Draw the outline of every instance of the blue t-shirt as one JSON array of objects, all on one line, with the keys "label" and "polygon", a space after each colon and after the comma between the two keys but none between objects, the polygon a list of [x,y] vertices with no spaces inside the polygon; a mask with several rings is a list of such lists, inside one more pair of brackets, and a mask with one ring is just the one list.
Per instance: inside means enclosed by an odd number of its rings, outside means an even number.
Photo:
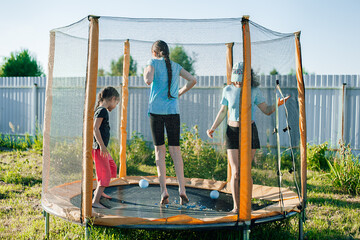
[{"label": "blue t-shirt", "polygon": [[169,114],[180,114],[179,105],[179,101],[178,97],[179,87],[180,72],[182,68],[180,65],[172,61],[171,60],[172,78],[170,92],[174,98],[168,98],[168,74],[165,61],[162,57],[161,59],[150,59],[147,65],[153,66],[155,71],[154,76],[153,82],[151,83],[151,87],[149,99],[149,106],[148,113],[168,115]]},{"label": "blue t-shirt", "polygon": [[[223,90],[222,95],[221,104],[224,105],[228,106],[229,114],[229,120],[234,121],[239,121],[239,103],[241,88],[238,88],[231,84],[231,85],[226,86]],[[251,109],[252,121],[255,121],[255,106],[263,102],[265,102],[265,99],[261,92],[258,88],[251,88]]]}]

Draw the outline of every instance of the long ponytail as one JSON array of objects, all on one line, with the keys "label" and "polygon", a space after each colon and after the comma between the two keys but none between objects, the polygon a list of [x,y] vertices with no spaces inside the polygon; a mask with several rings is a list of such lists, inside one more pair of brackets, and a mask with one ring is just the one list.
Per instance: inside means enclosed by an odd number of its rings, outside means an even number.
[{"label": "long ponytail", "polygon": [[152,49],[156,54],[157,56],[162,57],[164,58],[166,65],[168,76],[168,98],[170,99],[174,98],[171,94],[171,90],[172,74],[171,61],[170,63],[169,50],[168,46],[165,41],[159,40],[153,44]]}]

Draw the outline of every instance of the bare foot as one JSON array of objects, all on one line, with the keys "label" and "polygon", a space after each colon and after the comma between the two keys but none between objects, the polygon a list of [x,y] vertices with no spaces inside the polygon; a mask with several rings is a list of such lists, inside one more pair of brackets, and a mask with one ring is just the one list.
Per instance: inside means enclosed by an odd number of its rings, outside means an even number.
[{"label": "bare foot", "polygon": [[107,208],[103,205],[99,203],[92,203],[92,207],[94,208],[98,208],[105,209]]},{"label": "bare foot", "polygon": [[236,214],[240,211],[239,210],[234,208],[234,209],[229,212]]},{"label": "bare foot", "polygon": [[103,192],[101,196],[108,199],[112,199],[113,198]]},{"label": "bare foot", "polygon": [[189,202],[189,200],[187,196],[185,195],[180,195],[180,204],[183,205]]},{"label": "bare foot", "polygon": [[169,202],[169,198],[168,200],[169,196],[170,195],[167,195],[163,196],[160,202],[161,205],[168,204]]}]

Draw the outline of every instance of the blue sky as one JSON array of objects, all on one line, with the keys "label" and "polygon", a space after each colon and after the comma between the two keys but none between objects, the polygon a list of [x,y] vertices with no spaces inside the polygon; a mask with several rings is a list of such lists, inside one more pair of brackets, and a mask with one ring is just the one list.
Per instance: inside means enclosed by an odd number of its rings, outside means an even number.
[{"label": "blue sky", "polygon": [[103,16],[174,18],[215,18],[238,17],[249,14],[251,20],[267,28],[280,32],[295,32],[301,30],[301,38],[303,61],[303,66],[309,73],[326,74],[360,74],[360,0],[303,0],[299,1],[287,0],[274,1],[262,0],[243,1],[239,0],[183,0],[179,1],[167,0],[86,0],[64,0],[60,1],[42,0],[13,0],[11,1],[2,1],[0,8],[2,19],[0,26],[0,62],[12,52],[27,48],[36,57],[46,72],[47,68],[47,58],[49,46],[49,31],[55,28],[65,26],[81,19],[89,14]]}]

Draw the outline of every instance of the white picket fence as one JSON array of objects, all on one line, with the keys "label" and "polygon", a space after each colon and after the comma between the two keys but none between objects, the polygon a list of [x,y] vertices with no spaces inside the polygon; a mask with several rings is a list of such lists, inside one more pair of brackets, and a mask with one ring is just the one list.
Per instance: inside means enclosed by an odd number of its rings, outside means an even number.
[{"label": "white picket fence", "polygon": [[[350,143],[353,150],[360,152],[360,75],[305,75],[307,128],[307,141],[311,144],[318,144],[328,141],[332,147],[336,147],[339,140],[343,137],[346,143]],[[22,135],[26,133],[34,135],[38,126],[42,130],[43,123],[46,77],[19,77],[17,78],[0,78],[0,134],[7,134]],[[181,117],[181,122],[190,127],[197,125],[202,139],[208,140],[205,131],[210,127],[218,112],[222,89],[226,81],[225,76],[200,76],[196,87],[182,97],[180,105]],[[142,77],[131,77],[129,83],[129,105],[127,133],[130,139],[132,132],[141,133],[147,141],[151,141],[151,135],[147,113],[147,106],[149,89],[143,82]],[[98,91],[104,86],[110,85],[120,87],[122,77],[100,77],[98,81]],[[270,79],[278,78],[285,83],[281,87],[296,90],[296,86],[286,86],[286,79],[294,76],[261,76],[262,87],[270,89],[274,86],[266,86]],[[119,115],[117,110],[111,113],[112,135],[117,137],[119,130],[118,126],[119,120]],[[76,80],[82,86],[83,78],[76,79],[72,78],[71,83],[76,89]],[[222,133],[215,142],[222,142]],[[344,120],[341,119],[344,105]],[[343,106],[343,96],[345,96],[345,101]],[[84,90],[79,87],[79,92]]]}]

